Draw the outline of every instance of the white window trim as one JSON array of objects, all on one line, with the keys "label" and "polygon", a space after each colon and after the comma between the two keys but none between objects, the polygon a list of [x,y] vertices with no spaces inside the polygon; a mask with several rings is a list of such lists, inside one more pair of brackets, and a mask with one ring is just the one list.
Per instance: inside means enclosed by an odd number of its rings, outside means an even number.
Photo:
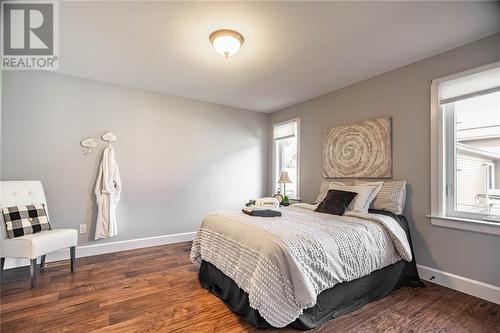
[{"label": "white window trim", "polygon": [[444,77],[433,80],[431,86],[431,214],[426,216],[430,218],[432,224],[438,226],[489,234],[500,235],[500,223],[486,221],[484,220],[462,218],[446,216],[445,211],[446,202],[445,197],[446,176],[444,163],[445,159],[444,142],[445,138],[442,129],[443,128],[444,116],[440,111],[439,104],[439,85],[443,82],[470,75],[500,66],[500,62],[496,62],[491,64],[486,65]]},{"label": "white window trim", "polygon": [[271,128],[272,156],[272,172],[271,170],[272,176],[272,192],[274,195],[276,181],[277,181],[275,173],[276,163],[276,146],[275,141],[273,136],[274,132],[274,127],[288,123],[294,121],[297,123],[297,189],[296,193],[297,193],[296,198],[289,198],[295,200],[300,200],[300,176],[301,176],[300,172],[301,148],[300,150],[301,145],[300,136],[301,127],[300,118],[296,117],[298,118],[294,118],[276,123],[273,123]]}]

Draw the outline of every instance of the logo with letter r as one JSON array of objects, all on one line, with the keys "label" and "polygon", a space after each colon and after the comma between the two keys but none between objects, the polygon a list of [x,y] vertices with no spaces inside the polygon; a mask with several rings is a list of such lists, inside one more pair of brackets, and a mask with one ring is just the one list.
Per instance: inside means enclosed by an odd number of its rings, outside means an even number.
[{"label": "logo with letter r", "polygon": [[15,3],[10,1],[3,3],[3,37],[3,56],[25,56],[29,55],[36,56],[50,56],[54,55],[54,3],[45,3],[35,2],[29,3],[19,2]]}]

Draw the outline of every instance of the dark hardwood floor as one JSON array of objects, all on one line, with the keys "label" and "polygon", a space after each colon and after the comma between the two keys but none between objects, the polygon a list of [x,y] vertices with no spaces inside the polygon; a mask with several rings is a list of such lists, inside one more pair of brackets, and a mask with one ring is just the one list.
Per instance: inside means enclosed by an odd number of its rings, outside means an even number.
[{"label": "dark hardwood floor", "polygon": [[[190,243],[179,243],[78,259],[76,273],[71,276],[68,262],[50,263],[43,273],[39,274],[37,290],[30,290],[28,269],[7,270],[1,289],[1,332],[137,332],[253,332],[257,331],[227,309],[221,301],[200,287],[197,278],[197,269],[189,260]],[[500,306],[456,291],[428,283],[425,289],[402,288],[382,299],[329,322],[313,332],[500,332]],[[283,329],[276,332],[291,332],[291,329]]]}]

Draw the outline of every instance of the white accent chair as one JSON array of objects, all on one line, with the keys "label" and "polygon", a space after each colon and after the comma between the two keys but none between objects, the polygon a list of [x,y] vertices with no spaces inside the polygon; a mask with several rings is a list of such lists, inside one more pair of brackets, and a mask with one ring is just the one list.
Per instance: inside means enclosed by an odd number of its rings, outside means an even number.
[{"label": "white accent chair", "polygon": [[[0,219],[2,234],[0,248],[0,279],[4,269],[5,258],[30,258],[31,289],[36,288],[37,268],[37,258],[41,257],[40,271],[44,270],[46,254],[68,248],[70,249],[71,265],[71,273],[73,273],[75,268],[75,249],[77,244],[78,236],[77,230],[73,229],[55,229],[49,230],[14,238],[7,238],[7,235],[3,215],[0,211]],[[44,191],[40,181],[0,181],[0,208],[20,205],[45,204],[45,209],[48,217],[48,210]]]}]

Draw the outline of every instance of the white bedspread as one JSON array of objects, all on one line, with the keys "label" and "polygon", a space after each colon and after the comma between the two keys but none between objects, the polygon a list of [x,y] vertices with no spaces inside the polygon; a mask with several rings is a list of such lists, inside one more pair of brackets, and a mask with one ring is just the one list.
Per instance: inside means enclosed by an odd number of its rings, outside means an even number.
[{"label": "white bedspread", "polygon": [[266,218],[249,216],[238,211],[224,211],[211,214],[205,218],[192,244],[191,259],[194,263],[200,264],[204,260],[214,265],[227,276],[234,280],[241,289],[248,293],[250,306],[258,311],[267,322],[276,327],[283,327],[294,321],[305,309],[315,305],[317,296],[324,290],[332,287],[338,283],[354,280],[403,259],[411,261],[412,257],[410,247],[404,231],[394,219],[384,215],[351,213],[341,216],[318,213],[311,210],[314,206],[302,204],[282,209],[282,217]]}]

